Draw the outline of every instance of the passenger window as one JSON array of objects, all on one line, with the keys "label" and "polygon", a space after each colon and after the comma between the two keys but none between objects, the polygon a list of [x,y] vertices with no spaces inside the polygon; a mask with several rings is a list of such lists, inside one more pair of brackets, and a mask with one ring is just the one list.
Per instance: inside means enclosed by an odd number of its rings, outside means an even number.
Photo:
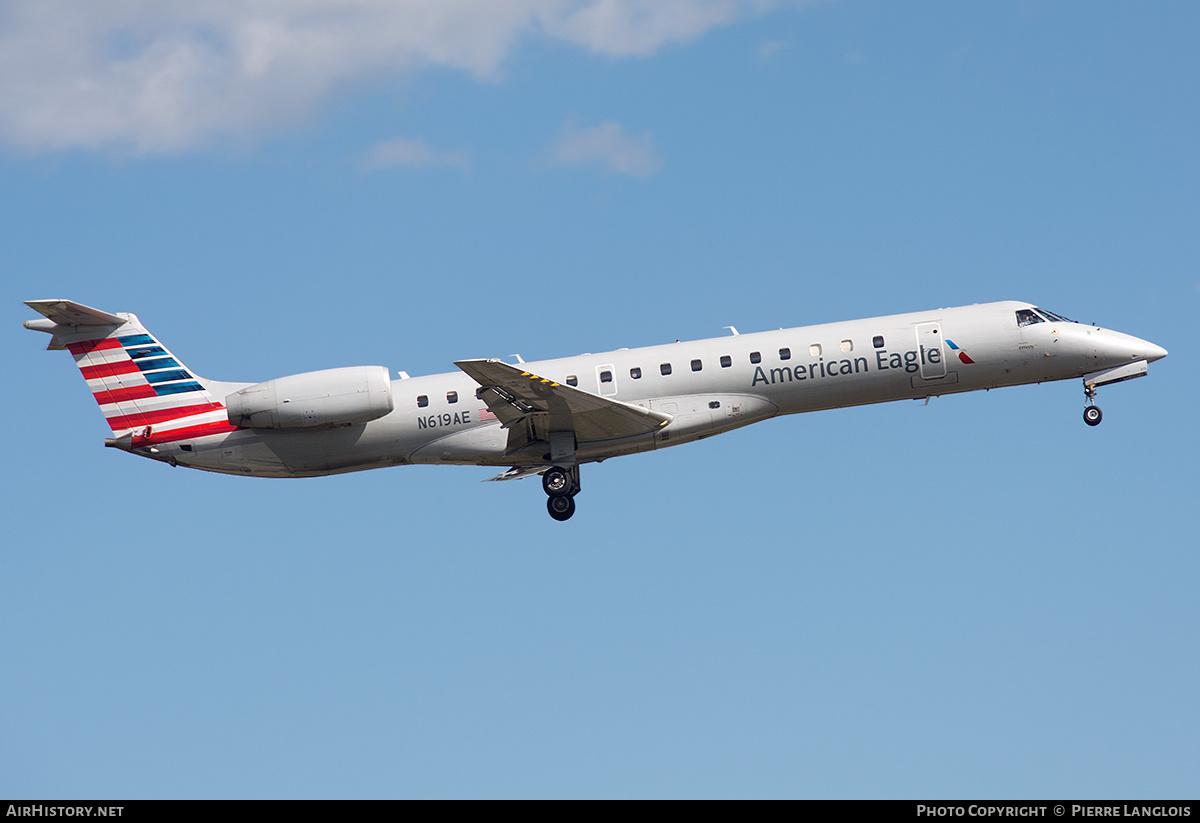
[{"label": "passenger window", "polygon": [[720,366],[723,368],[727,368],[731,367],[732,363],[731,357],[728,355],[722,355],[720,358]]},{"label": "passenger window", "polygon": [[877,336],[879,335],[873,337],[873,346],[876,348],[883,348],[885,344],[883,336]]},{"label": "passenger window", "polygon": [[779,360],[784,361],[789,360],[791,356],[790,348],[785,347],[780,349],[779,350]]},{"label": "passenger window", "polygon": [[630,374],[631,378],[636,379],[640,379],[642,375],[641,367],[635,367],[630,369]]},{"label": "passenger window", "polygon": [[660,365],[660,371],[662,375],[670,375],[672,372],[672,368],[670,363],[664,363]]},{"label": "passenger window", "polygon": [[612,372],[605,370],[600,373],[600,383],[611,383],[613,379]]},{"label": "passenger window", "polygon": [[761,362],[761,353],[756,351],[749,354],[749,359],[752,364],[757,364]]},{"label": "passenger window", "polygon": [[417,397],[417,403],[418,407],[428,407],[428,398],[425,394]]},{"label": "passenger window", "polygon": [[1045,322],[1041,317],[1034,312],[1029,310],[1017,310],[1016,315],[1017,323],[1018,327],[1023,327],[1038,323]]},{"label": "passenger window", "polygon": [[458,402],[458,395],[456,391],[452,391],[447,393],[446,397],[448,403],[453,404]]},{"label": "passenger window", "polygon": [[578,380],[576,375],[570,375],[566,377],[566,384],[573,387],[578,385]]},{"label": "passenger window", "polygon": [[820,357],[822,353],[822,346],[819,344],[811,344],[809,349],[811,357]]},{"label": "passenger window", "polygon": [[698,372],[702,370],[702,361],[698,359],[691,360],[691,371]]},{"label": "passenger window", "polygon": [[841,341],[840,347],[842,352],[851,352],[853,349],[853,342],[848,339]]}]

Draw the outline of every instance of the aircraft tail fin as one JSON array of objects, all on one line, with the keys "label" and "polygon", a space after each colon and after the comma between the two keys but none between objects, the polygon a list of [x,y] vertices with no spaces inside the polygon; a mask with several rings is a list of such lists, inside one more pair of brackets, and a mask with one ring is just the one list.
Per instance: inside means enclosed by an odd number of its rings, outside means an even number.
[{"label": "aircraft tail fin", "polygon": [[47,319],[27,321],[24,327],[54,335],[48,348],[69,350],[115,435],[129,434],[130,446],[146,445],[180,437],[171,435],[210,433],[231,430],[226,418],[225,406],[208,391],[203,380],[186,367],[147,330],[132,313],[111,314],[67,300],[38,300],[25,303]]}]

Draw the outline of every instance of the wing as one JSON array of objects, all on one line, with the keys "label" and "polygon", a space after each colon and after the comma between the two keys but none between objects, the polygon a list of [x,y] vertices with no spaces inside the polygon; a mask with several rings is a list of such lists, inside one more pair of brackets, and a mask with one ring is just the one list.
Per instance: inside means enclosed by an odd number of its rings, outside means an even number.
[{"label": "wing", "polygon": [[481,385],[477,395],[510,432],[508,450],[512,452],[534,441],[547,440],[549,431],[574,431],[577,443],[620,439],[654,432],[671,421],[670,415],[598,396],[553,381],[496,360],[469,360],[454,363]]}]

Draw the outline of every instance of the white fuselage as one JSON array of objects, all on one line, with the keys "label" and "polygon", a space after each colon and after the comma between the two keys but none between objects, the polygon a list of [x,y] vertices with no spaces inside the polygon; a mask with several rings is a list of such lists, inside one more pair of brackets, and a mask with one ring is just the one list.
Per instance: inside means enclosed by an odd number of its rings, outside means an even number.
[{"label": "white fuselage", "polygon": [[[596,395],[670,415],[671,421],[657,431],[624,439],[577,443],[577,459],[586,462],[688,442],[779,415],[1073,378],[1138,361],[1154,361],[1166,353],[1155,345],[1128,335],[1068,321],[1020,325],[1016,313],[1032,308],[1027,303],[1001,302],[631,349],[521,364],[528,372]],[[262,476],[311,476],[403,464],[460,464],[502,466],[549,465],[547,444],[538,442],[510,452],[508,433],[475,395],[479,385],[463,372],[393,380],[394,411],[372,422],[325,429],[271,430],[245,429],[162,445],[150,456],[205,470]],[[207,383],[209,390],[221,397],[243,385]]]}]

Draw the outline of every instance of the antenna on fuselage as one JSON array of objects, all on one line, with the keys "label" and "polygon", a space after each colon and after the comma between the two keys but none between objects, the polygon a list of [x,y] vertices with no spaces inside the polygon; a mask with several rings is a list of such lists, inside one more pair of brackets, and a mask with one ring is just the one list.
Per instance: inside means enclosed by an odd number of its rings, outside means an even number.
[{"label": "antenna on fuselage", "polygon": [[525,362],[522,357],[518,354],[513,354],[509,356],[511,356],[515,358],[518,364],[524,364]]},{"label": "antenna on fuselage", "polygon": [[739,332],[737,330],[734,326],[727,326],[722,328],[730,330],[733,336],[739,336]]}]

